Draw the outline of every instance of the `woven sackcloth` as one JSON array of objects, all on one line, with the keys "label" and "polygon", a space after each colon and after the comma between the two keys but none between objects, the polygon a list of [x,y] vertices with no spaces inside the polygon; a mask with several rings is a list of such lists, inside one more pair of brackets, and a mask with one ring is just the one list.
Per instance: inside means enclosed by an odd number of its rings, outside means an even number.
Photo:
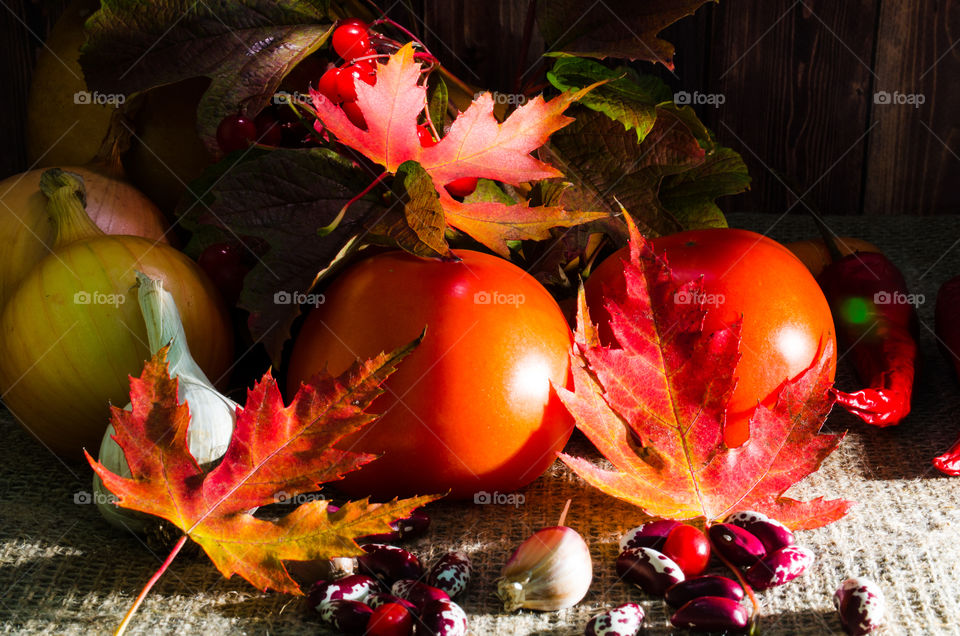
[{"label": "woven sackcloth", "polygon": [[[842,633],[831,595],[844,578],[858,574],[879,582],[887,598],[889,622],[883,634],[960,634],[960,478],[943,477],[931,467],[930,459],[949,446],[960,431],[960,388],[937,349],[933,333],[934,298],[939,284],[960,271],[960,226],[955,218],[829,217],[828,224],[840,235],[862,237],[879,245],[902,269],[912,291],[926,298],[919,308],[923,366],[915,388],[913,412],[901,426],[883,430],[870,427],[835,409],[825,429],[850,431],[848,437],[817,473],[789,491],[799,498],[841,497],[861,502],[846,518],[827,527],[798,533],[798,540],[816,553],[816,562],[802,578],[782,587],[761,593],[762,633],[796,635]],[[616,580],[614,569],[618,535],[642,519],[637,510],[588,487],[559,463],[523,491],[523,505],[442,503],[431,505],[432,532],[411,547],[427,562],[446,550],[464,549],[474,560],[475,576],[462,604],[469,615],[472,634],[581,634],[590,614],[629,600],[645,607],[647,634],[671,634],[666,604]],[[165,555],[151,551],[138,539],[116,531],[102,521],[94,506],[74,504],[76,493],[90,490],[90,468],[80,462],[64,465],[1,411],[0,426],[0,630],[10,633],[81,634],[111,632]],[[301,599],[274,593],[259,593],[241,579],[224,580],[204,556],[181,554],[147,597],[129,629],[133,634],[302,634],[327,632]],[[589,541],[596,573],[588,596],[577,607],[560,612],[504,614],[493,594],[500,569],[515,546],[540,527],[554,525],[566,499],[573,499],[567,521]],[[804,216],[732,215],[730,225],[757,230],[783,241],[814,235],[813,223]],[[573,436],[568,451],[598,458],[581,435]],[[854,383],[847,364],[841,360],[839,384],[851,389]]]}]

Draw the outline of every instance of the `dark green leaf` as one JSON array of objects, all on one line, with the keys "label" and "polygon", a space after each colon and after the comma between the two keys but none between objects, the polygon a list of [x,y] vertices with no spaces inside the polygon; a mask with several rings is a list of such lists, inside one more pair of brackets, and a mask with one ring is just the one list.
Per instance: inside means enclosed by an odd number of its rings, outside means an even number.
[{"label": "dark green leaf", "polygon": [[673,70],[674,45],[657,37],[659,32],[682,17],[690,15],[709,0],[646,0],[639,2],[632,0],[607,0],[591,4],[575,0],[543,0],[537,3],[537,20],[548,50],[554,53],[599,58],[614,57],[658,62]]},{"label": "dark green leaf", "polygon": [[626,130],[636,130],[638,142],[642,141],[653,126],[656,116],[656,105],[673,99],[672,91],[657,77],[650,75],[640,75],[626,67],[611,69],[595,61],[582,58],[558,58],[547,76],[550,82],[559,90],[576,91],[602,80],[608,80],[582,97],[578,102],[592,109],[601,112],[623,124]]},{"label": "dark green leaf", "polygon": [[187,249],[195,254],[211,242],[239,240],[255,252],[257,243],[268,247],[246,278],[238,305],[250,312],[249,326],[255,340],[263,339],[269,353],[276,363],[293,321],[299,312],[299,305],[288,302],[310,292],[317,274],[334,264],[352,239],[384,214],[385,208],[374,200],[362,199],[352,204],[335,229],[321,239],[317,232],[332,223],[347,202],[374,179],[334,152],[323,149],[276,150],[252,160],[243,162],[222,174],[209,192],[210,207],[198,203],[184,216],[184,226],[196,233]]},{"label": "dark green leaf", "polygon": [[726,227],[722,213],[713,201],[720,196],[738,194],[749,188],[750,180],[746,166],[739,154],[729,148],[717,146],[706,158],[704,162],[692,170],[665,178],[660,190],[660,201],[681,223],[684,227]]},{"label": "dark green leaf", "polygon": [[[576,122],[554,134],[551,139],[551,159],[567,176],[572,185],[558,194],[562,205],[579,209],[600,209],[618,215],[622,204],[647,235],[668,234],[686,229],[726,226],[723,215],[713,203],[714,197],[744,191],[748,182],[745,166],[734,151],[714,147],[705,128],[696,120],[692,131],[689,125],[689,109],[679,109],[669,104],[658,108],[655,124],[642,143],[637,144],[635,133],[624,130],[622,125],[602,114],[588,111],[579,115]],[[605,224],[609,234],[622,237],[624,224],[614,220]]]},{"label": "dark green leaf", "polygon": [[89,35],[80,60],[88,84],[92,89],[107,93],[133,93],[192,77],[205,76],[212,80],[198,107],[198,126],[201,138],[214,155],[220,154],[215,139],[216,127],[225,116],[239,112],[258,113],[272,98],[284,76],[298,63],[324,43],[331,29],[326,2],[303,0],[209,0],[203,3],[192,0],[163,0],[155,3],[138,0],[103,0],[101,9],[88,20],[86,27]]},{"label": "dark green leaf", "polygon": [[430,77],[430,91],[428,95],[428,112],[431,120],[436,130],[442,134],[445,129],[447,109],[449,100],[448,90],[446,84],[439,73],[432,73]]}]

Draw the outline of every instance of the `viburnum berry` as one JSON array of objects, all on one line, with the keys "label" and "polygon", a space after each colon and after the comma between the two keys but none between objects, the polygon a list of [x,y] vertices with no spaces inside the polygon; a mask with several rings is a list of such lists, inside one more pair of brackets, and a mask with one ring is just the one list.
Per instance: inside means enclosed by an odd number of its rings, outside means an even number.
[{"label": "viburnum berry", "polygon": [[445,187],[450,195],[454,197],[466,197],[475,191],[478,183],[478,178],[474,177],[461,177],[446,184]]},{"label": "viburnum berry", "polygon": [[371,86],[376,83],[376,73],[374,64],[369,61],[362,61],[351,64],[340,69],[340,73],[337,79],[337,91],[344,102],[354,101],[357,99],[356,84],[356,80],[360,80]]},{"label": "viburnum berry", "polygon": [[321,77],[318,81],[317,91],[324,95],[333,102],[337,104],[342,102],[343,98],[338,89],[338,82],[342,69],[332,65]]},{"label": "viburnum berry", "polygon": [[371,48],[370,38],[368,32],[369,28],[366,23],[358,19],[353,18],[344,21],[336,27],[331,38],[334,51],[345,60],[351,61],[355,58],[359,57]]},{"label": "viburnum berry", "polygon": [[710,556],[710,543],[706,536],[696,527],[682,523],[671,530],[662,546],[661,551],[678,565],[686,576],[693,576],[701,573],[706,569]]},{"label": "viburnum berry", "polygon": [[257,138],[258,143],[271,146],[278,146],[282,144],[283,136],[280,122],[274,114],[268,111],[262,111],[254,120]]},{"label": "viburnum berry", "polygon": [[257,138],[257,128],[254,121],[239,114],[226,116],[217,127],[216,137],[218,144],[222,151],[227,153],[248,148]]},{"label": "viburnum berry", "polygon": [[357,127],[363,129],[367,128],[364,116],[360,108],[355,101],[349,101],[342,104],[342,108],[348,119]]},{"label": "viburnum berry", "polygon": [[198,264],[206,273],[220,291],[225,301],[231,306],[235,304],[242,290],[244,277],[252,267],[244,247],[236,243],[218,243],[209,246],[201,253],[197,260]]},{"label": "viburnum berry", "polygon": [[428,126],[424,124],[417,125],[417,134],[421,146],[425,148],[433,146],[439,143],[433,137],[431,132]]},{"label": "viburnum berry", "polygon": [[365,634],[369,636],[407,636],[413,632],[413,617],[407,609],[398,603],[387,603],[375,609],[369,620]]}]

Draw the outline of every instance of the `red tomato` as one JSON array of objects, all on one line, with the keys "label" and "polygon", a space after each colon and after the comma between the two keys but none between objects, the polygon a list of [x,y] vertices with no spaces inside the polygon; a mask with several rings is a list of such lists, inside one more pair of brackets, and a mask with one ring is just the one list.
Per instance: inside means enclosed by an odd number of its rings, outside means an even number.
[{"label": "red tomato", "polygon": [[367,410],[384,416],[338,447],[384,455],[337,484],[349,494],[385,497],[446,492],[455,498],[490,497],[494,491],[508,492],[525,485],[545,471],[572,433],[572,421],[549,384],[566,385],[569,373],[568,351],[573,337],[555,300],[533,277],[504,259],[474,251],[454,250],[461,262],[444,262],[395,251],[375,256],[353,266],[331,285],[322,304],[308,316],[294,346],[287,383],[291,395],[301,383],[326,366],[333,375],[343,372],[357,357],[365,359],[412,341],[427,326],[424,340],[385,382],[386,391]]},{"label": "red tomato", "polygon": [[[836,338],[829,306],[817,282],[802,263],[783,245],[753,232],[735,229],[707,229],[679,233],[654,239],[654,252],[664,254],[677,281],[684,282],[703,277],[703,299],[708,310],[703,330],[713,332],[742,318],[741,357],[734,371],[737,383],[727,408],[724,437],[728,447],[741,446],[749,437],[749,419],[758,402],[771,407],[776,397],[776,390],[786,379],[796,377],[810,366],[821,347]],[[603,307],[602,289],[606,286],[614,294],[624,294],[622,261],[629,258],[629,249],[625,248],[604,261],[595,271],[585,286],[591,318],[599,324],[601,340],[609,344],[614,338],[608,326],[609,315]],[[835,373],[836,355],[830,363],[830,379]]]},{"label": "red tomato", "polygon": [[694,576],[702,573],[707,567],[710,557],[710,543],[704,533],[694,526],[683,524],[677,526],[670,531],[662,547],[661,552],[674,561],[680,568],[686,577]]}]

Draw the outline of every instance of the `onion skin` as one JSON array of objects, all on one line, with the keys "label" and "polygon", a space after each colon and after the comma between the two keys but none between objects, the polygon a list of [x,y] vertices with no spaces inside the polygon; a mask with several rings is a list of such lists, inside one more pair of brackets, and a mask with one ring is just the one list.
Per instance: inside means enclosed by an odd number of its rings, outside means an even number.
[{"label": "onion skin", "polygon": [[[3,245],[0,255],[0,309],[33,267],[49,254],[56,232],[47,210],[47,197],[40,191],[39,182],[44,170],[38,169],[12,176],[0,182],[0,241]],[[83,178],[86,191],[86,211],[97,226],[107,234],[128,234],[168,243],[167,223],[161,211],[144,195],[127,182],[96,171],[87,167],[69,167],[64,169],[77,174]]]},{"label": "onion skin", "polygon": [[[200,367],[215,382],[221,379],[232,361],[232,331],[223,302],[210,281],[189,258],[172,248],[143,238],[128,236],[101,236],[72,242],[43,259],[25,279],[0,314],[0,385],[6,405],[22,424],[51,450],[65,457],[79,459],[82,448],[96,449],[109,418],[108,404],[123,405],[129,401],[128,375],[136,375],[149,355],[146,330],[137,301],[136,270],[163,280],[180,310],[190,350]],[[76,293],[118,295],[117,303],[75,303]]]}]

